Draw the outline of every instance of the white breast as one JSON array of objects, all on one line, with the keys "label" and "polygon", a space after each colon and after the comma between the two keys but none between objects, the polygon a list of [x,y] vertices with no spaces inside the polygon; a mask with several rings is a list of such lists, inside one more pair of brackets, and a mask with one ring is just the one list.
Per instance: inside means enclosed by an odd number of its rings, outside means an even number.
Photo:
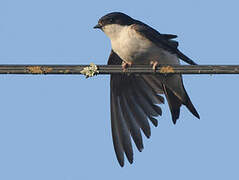
[{"label": "white breast", "polygon": [[150,62],[148,61],[156,60],[160,62],[158,63],[165,64],[178,64],[178,58],[174,55],[157,47],[157,46],[147,39],[137,33],[136,32],[131,26],[111,25],[107,25],[103,30],[108,37],[110,38],[111,42],[112,49],[125,61],[128,62],[132,62],[135,64],[147,64]]}]

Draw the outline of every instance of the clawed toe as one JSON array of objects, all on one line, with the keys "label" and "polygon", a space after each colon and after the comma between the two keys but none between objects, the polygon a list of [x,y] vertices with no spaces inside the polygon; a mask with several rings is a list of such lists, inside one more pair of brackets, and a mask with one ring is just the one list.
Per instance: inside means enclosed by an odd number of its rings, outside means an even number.
[{"label": "clawed toe", "polygon": [[132,62],[129,62],[123,61],[121,66],[122,66],[123,71],[125,72],[127,68],[132,66]]},{"label": "clawed toe", "polygon": [[152,65],[152,68],[155,72],[156,70],[156,68],[158,65],[159,64],[158,61],[150,61],[150,65]]}]

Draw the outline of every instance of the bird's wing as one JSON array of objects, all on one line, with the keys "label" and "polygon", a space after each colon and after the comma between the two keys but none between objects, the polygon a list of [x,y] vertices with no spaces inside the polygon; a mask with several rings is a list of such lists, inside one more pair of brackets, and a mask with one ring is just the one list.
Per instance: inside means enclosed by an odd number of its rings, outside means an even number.
[{"label": "bird's wing", "polygon": [[161,36],[162,36],[166,39],[168,40],[177,38],[177,35],[169,34],[161,34]]},{"label": "bird's wing", "polygon": [[[133,153],[131,141],[131,136],[134,141],[138,150],[142,152],[143,146],[143,142],[141,134],[141,129],[148,139],[151,135],[150,126],[148,120],[152,122],[155,127],[158,123],[154,117],[162,114],[162,111],[160,107],[155,104],[159,104],[164,103],[164,98],[157,94],[163,93],[162,84],[155,84],[152,80],[150,75],[146,76],[137,75],[133,74],[129,75],[112,74],[111,77],[110,83],[111,89],[110,87],[111,120],[112,133],[113,143],[115,151],[118,161],[121,166],[124,166],[124,153],[131,164],[133,161]],[[120,65],[122,62],[122,60],[112,49],[108,62],[109,65]]]},{"label": "bird's wing", "polygon": [[173,35],[161,34],[157,31],[149,26],[139,21],[135,21],[135,24],[132,24],[131,27],[138,33],[144,37],[145,37],[151,41],[160,48],[161,48],[174,54],[178,54],[177,55],[179,58],[187,63],[192,65],[196,65],[196,63],[185,55],[180,51],[178,49],[178,42],[171,39],[178,37],[175,35]]}]

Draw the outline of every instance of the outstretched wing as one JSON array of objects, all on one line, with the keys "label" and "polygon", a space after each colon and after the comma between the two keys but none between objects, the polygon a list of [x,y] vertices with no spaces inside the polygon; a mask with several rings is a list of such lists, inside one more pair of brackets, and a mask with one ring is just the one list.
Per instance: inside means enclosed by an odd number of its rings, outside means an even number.
[{"label": "outstretched wing", "polygon": [[[143,146],[143,142],[141,132],[141,129],[148,139],[151,134],[149,122],[149,119],[156,127],[158,123],[154,117],[162,114],[161,108],[154,104],[159,104],[164,103],[164,99],[158,94],[163,92],[161,84],[157,85],[152,83],[150,76],[141,76],[133,74],[129,75],[112,74],[110,82],[111,90],[110,88],[111,117],[112,135],[114,148],[118,161],[121,166],[124,166],[124,153],[131,164],[133,161],[133,153],[131,141],[131,136],[134,141],[138,150],[142,152]],[[122,60],[112,49],[108,62],[109,65],[120,65],[122,62]]]},{"label": "outstretched wing", "polygon": [[159,32],[147,25],[139,21],[135,21],[136,23],[130,26],[135,30],[135,31],[153,42],[154,44],[158,46],[158,47],[177,55],[179,58],[187,63],[192,65],[196,65],[196,63],[188,57],[181,52],[177,47],[178,47],[178,42],[170,39],[176,38],[178,36],[174,35],[160,34]]},{"label": "outstretched wing", "polygon": [[[158,94],[165,94],[167,99],[172,116],[174,125],[179,117],[180,112],[180,108],[183,104],[188,108],[190,112],[198,118],[200,118],[187,93],[184,87],[181,75],[169,75],[167,76],[161,75],[117,74],[111,74],[110,87],[111,121],[113,144],[118,161],[121,166],[124,166],[124,154],[125,154],[129,162],[133,163],[133,150],[131,140],[131,136],[138,150],[142,152],[143,146],[141,131],[142,131],[148,139],[151,135],[150,126],[148,120],[152,122],[155,127],[159,124],[155,118],[156,117],[162,114],[162,109],[156,105],[164,103],[164,98]],[[112,50],[108,62],[109,65],[119,65],[122,63],[122,59]]]}]

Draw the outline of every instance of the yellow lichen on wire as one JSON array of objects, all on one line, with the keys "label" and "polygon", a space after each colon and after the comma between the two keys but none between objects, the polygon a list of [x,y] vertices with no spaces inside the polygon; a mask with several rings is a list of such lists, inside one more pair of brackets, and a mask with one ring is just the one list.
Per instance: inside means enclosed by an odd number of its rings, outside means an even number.
[{"label": "yellow lichen on wire", "polygon": [[50,67],[44,67],[42,68],[43,72],[44,73],[48,73],[52,71],[54,69]]},{"label": "yellow lichen on wire", "polygon": [[174,69],[170,66],[165,66],[160,68],[160,73],[173,73],[174,71]]},{"label": "yellow lichen on wire", "polygon": [[27,67],[26,68],[28,73],[33,74],[45,74],[50,72],[54,69],[50,67],[33,66],[29,66]]},{"label": "yellow lichen on wire", "polygon": [[43,74],[43,71],[40,66],[30,66],[26,68],[27,70],[27,72],[34,74]]},{"label": "yellow lichen on wire", "polygon": [[83,71],[82,69],[81,74],[85,75],[86,77],[87,78],[92,77],[97,74],[99,73],[98,68],[94,63],[90,63],[90,66],[83,68]]},{"label": "yellow lichen on wire", "polygon": [[66,74],[67,74],[71,71],[69,70],[68,69],[63,72]]}]

